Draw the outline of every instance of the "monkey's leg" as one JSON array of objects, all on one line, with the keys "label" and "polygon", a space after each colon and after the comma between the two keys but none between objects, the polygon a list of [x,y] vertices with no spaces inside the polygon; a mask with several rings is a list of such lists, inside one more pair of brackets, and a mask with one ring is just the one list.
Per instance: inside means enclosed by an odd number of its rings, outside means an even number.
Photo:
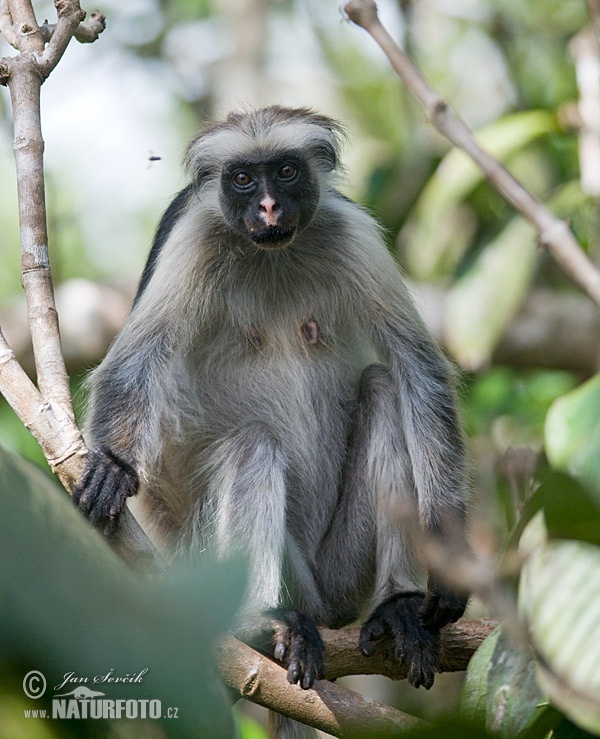
[{"label": "monkey's leg", "polygon": [[249,585],[239,621],[238,636],[253,645],[267,631],[273,656],[280,661],[288,661],[287,677],[290,683],[298,683],[307,690],[324,674],[323,657],[324,647],[314,621],[309,617],[295,610],[279,607],[285,599],[285,584],[281,581],[286,541],[286,460],[280,444],[267,425],[258,420],[245,424],[214,445],[207,468],[210,480],[202,513],[204,526],[208,525],[220,554],[226,556],[236,552],[247,554],[250,562]]},{"label": "monkey's leg", "polygon": [[425,628],[419,614],[425,594],[419,585],[423,573],[418,561],[420,527],[417,501],[409,457],[402,428],[399,399],[388,370],[381,365],[371,365],[365,370],[361,379],[359,410],[349,465],[349,489],[358,484],[374,508],[376,574],[374,602],[378,604],[362,628],[359,647],[367,657],[374,653],[377,641],[387,634],[394,636],[396,657],[409,665],[408,680],[414,686],[431,687],[439,661],[440,642],[437,629]]}]

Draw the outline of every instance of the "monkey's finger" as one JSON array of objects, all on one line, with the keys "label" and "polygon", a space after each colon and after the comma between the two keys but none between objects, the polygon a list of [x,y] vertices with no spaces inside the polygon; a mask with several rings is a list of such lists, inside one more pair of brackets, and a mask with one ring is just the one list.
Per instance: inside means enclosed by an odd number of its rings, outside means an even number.
[{"label": "monkey's finger", "polygon": [[305,690],[311,689],[313,687],[314,683],[317,678],[315,670],[312,666],[305,668],[304,674],[301,680],[301,687]]},{"label": "monkey's finger", "polygon": [[287,671],[287,679],[289,683],[293,684],[297,684],[301,678],[303,674],[302,666],[299,658],[293,656],[290,660],[289,665]]},{"label": "monkey's finger", "polygon": [[276,642],[274,650],[274,656],[278,661],[282,661],[286,658],[288,649],[287,644],[282,640]]},{"label": "monkey's finger", "polygon": [[359,640],[359,647],[362,654],[367,657],[372,656],[375,651],[376,646],[376,642],[383,638],[386,632],[386,623],[381,619],[377,618],[366,622],[361,629]]},{"label": "monkey's finger", "polygon": [[415,629],[409,631],[405,644],[406,662],[409,666],[407,677],[408,683],[417,688],[422,686],[429,691],[434,682],[435,674],[439,666],[440,646],[439,635],[422,628],[417,624]]}]

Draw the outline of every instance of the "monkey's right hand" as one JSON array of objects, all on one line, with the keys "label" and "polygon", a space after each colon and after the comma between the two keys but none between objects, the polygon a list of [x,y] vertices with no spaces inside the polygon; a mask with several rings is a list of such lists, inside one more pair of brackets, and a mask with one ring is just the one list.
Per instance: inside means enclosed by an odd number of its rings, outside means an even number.
[{"label": "monkey's right hand", "polygon": [[134,468],[105,448],[96,448],[89,451],[86,457],[86,467],[76,485],[72,496],[75,504],[91,523],[107,537],[113,536],[118,527],[119,517],[125,505],[127,498],[137,493],[139,484],[138,476]]}]

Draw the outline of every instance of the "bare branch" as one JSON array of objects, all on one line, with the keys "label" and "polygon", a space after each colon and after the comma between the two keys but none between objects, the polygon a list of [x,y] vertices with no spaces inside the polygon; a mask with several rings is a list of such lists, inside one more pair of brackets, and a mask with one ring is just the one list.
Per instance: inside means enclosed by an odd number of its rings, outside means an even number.
[{"label": "bare branch", "polygon": [[324,680],[318,681],[312,690],[304,690],[297,685],[289,685],[286,676],[286,670],[270,659],[260,654],[233,637],[224,637],[219,643],[216,658],[223,681],[239,695],[253,702],[338,737],[382,736],[392,736],[420,724],[416,718],[364,697],[350,690]]},{"label": "bare branch", "polygon": [[85,18],[85,12],[80,8],[79,0],[54,0],[54,4],[57,11],[57,23],[51,38],[39,59],[40,70],[45,78],[49,75],[61,58],[76,30],[79,25]]},{"label": "bare branch", "polygon": [[[105,16],[95,10],[87,20],[80,23],[76,28],[73,35],[76,40],[80,43],[92,43],[96,41],[101,33],[105,30],[106,26]],[[40,28],[44,40],[47,44],[54,34],[57,24],[51,23],[44,21]]]},{"label": "bare branch", "polygon": [[35,15],[32,5],[31,0],[8,0],[8,11],[12,21],[12,27],[15,34],[15,43],[13,44],[19,51],[23,53],[31,51],[36,52],[40,52],[44,49],[44,44]]},{"label": "bare branch", "polygon": [[17,48],[16,34],[13,25],[12,17],[10,11],[8,0],[0,0],[0,32],[9,44],[15,48]]},{"label": "bare branch", "polygon": [[[44,52],[44,39],[37,23],[30,0],[2,0],[2,30],[13,29],[16,48],[22,53],[1,62],[0,81],[9,86],[13,110],[15,157],[22,257],[22,281],[25,292],[37,374],[38,390],[17,362],[0,331],[0,390],[16,413],[40,444],[50,465],[70,493],[82,471],[87,450],[74,418],[69,383],[62,354],[48,255],[43,158],[44,144],[41,133],[40,90],[42,82],[58,62],[75,30],[85,15],[76,0],[55,0],[58,17],[55,33]],[[162,559],[130,512],[125,511],[117,534],[110,544],[130,563],[156,572],[162,569]],[[95,15],[89,27],[99,32],[104,23]]]},{"label": "bare branch", "polygon": [[579,159],[581,175],[581,185],[582,191],[596,198],[600,198],[600,49],[597,39],[590,28],[583,30],[572,39],[570,46],[570,51],[575,63],[576,76],[579,93],[578,110],[581,123],[579,135]]},{"label": "bare branch", "polygon": [[5,398],[40,445],[53,471],[57,473],[67,489],[73,486],[78,476],[81,464],[77,457],[86,451],[82,438],[77,428],[60,406],[55,406],[45,400],[18,363],[0,331],[0,387]]},{"label": "bare branch", "polygon": [[600,44],[600,0],[587,0],[588,11],[591,18],[595,34],[598,44]]},{"label": "bare branch", "polygon": [[[326,680],[318,681],[314,689],[306,691],[287,682],[285,668],[230,636],[222,638],[216,651],[217,662],[223,681],[241,697],[310,725],[323,731],[342,737],[392,735],[405,731],[419,723],[415,717],[367,699],[328,681],[345,675],[368,674],[380,674],[395,679],[405,679],[407,672],[406,666],[399,664],[395,657],[393,640],[383,640],[374,656],[365,658],[358,649],[359,628],[348,627],[340,630],[321,629],[321,634],[325,644],[326,666]],[[489,619],[461,621],[442,630],[442,672],[464,670],[474,652],[497,625],[496,621]]]},{"label": "bare branch", "polygon": [[494,158],[480,147],[469,128],[436,92],[415,65],[397,45],[378,19],[376,3],[372,0],[351,0],[344,8],[351,21],[365,29],[380,46],[390,61],[393,68],[407,87],[423,106],[432,125],[455,145],[467,153],[480,168],[497,191],[517,210],[536,227],[541,244],[548,248],[567,274],[585,290],[596,303],[600,306],[600,272],[585,254],[565,222],[557,218],[541,203]]}]

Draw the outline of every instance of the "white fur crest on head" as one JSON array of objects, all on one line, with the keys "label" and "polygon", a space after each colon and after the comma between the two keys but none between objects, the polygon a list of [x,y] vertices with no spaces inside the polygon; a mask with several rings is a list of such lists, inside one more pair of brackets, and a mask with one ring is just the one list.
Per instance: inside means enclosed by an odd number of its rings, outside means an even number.
[{"label": "white fur crest on head", "polygon": [[186,158],[187,165],[198,180],[219,173],[225,161],[237,158],[250,160],[272,156],[282,151],[299,150],[310,155],[323,171],[332,171],[338,163],[340,140],[344,133],[342,126],[332,119],[303,108],[285,108],[278,105],[247,112],[232,112],[224,120],[208,124],[190,144]]}]

